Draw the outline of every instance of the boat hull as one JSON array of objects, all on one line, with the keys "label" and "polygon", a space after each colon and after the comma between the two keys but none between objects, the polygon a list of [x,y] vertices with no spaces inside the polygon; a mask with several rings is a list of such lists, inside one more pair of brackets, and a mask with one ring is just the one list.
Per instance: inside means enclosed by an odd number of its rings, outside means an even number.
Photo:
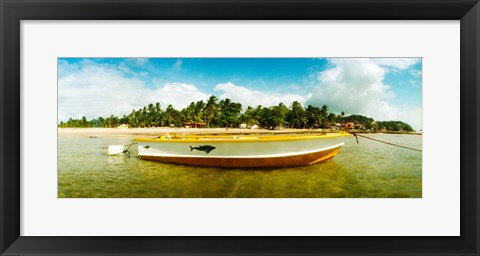
[{"label": "boat hull", "polygon": [[249,167],[281,167],[309,165],[329,161],[338,153],[343,144],[343,136],[302,136],[296,137],[292,136],[283,138],[281,137],[244,137],[240,136],[231,138],[221,137],[194,138],[186,137],[179,139],[168,139],[164,138],[156,139],[138,139],[138,145],[139,155],[142,159],[163,162],[199,166],[228,167],[240,168]]},{"label": "boat hull", "polygon": [[199,166],[224,167],[236,167],[240,168],[251,167],[278,167],[299,166],[310,165],[312,164],[326,162],[332,159],[339,151],[343,143],[330,148],[316,152],[283,156],[253,157],[200,157],[178,156],[164,156],[142,155],[141,158],[146,160],[150,160],[171,163]]}]

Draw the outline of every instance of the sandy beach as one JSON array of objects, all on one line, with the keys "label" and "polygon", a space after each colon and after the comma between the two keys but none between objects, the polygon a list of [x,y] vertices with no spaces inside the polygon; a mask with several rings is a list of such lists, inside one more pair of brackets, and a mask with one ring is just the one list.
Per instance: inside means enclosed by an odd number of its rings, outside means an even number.
[{"label": "sandy beach", "polygon": [[91,128],[58,128],[59,135],[102,136],[134,135],[149,136],[157,136],[169,134],[180,134],[178,135],[187,134],[271,134],[314,133],[321,133],[325,132],[321,130],[297,129],[291,129],[273,130],[259,129],[221,128],[178,128],[158,127],[156,128]]}]

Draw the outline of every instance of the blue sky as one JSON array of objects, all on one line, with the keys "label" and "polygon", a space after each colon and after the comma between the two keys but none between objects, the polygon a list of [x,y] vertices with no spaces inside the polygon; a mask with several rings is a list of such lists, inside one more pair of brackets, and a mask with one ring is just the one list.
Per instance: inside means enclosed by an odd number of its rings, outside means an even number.
[{"label": "blue sky", "polygon": [[422,64],[420,58],[58,58],[59,121],[67,120],[69,117],[78,118],[84,115],[89,119],[111,114],[118,115],[127,114],[150,103],[160,102],[164,109],[169,103],[180,110],[192,101],[205,100],[212,94],[221,99],[226,98],[242,103],[243,107],[260,105],[265,106],[275,105],[281,102],[290,105],[295,99],[305,106],[312,105],[320,106],[326,104],[332,112],[338,113],[343,111],[349,114],[360,114],[370,116],[377,120],[400,120],[408,122],[417,129],[422,128]]}]

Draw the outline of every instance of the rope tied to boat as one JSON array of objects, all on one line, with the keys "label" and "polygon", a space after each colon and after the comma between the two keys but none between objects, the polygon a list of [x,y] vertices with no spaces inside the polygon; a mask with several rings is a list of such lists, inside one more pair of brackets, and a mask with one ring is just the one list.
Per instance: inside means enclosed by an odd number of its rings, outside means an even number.
[{"label": "rope tied to boat", "polygon": [[[135,144],[136,144],[135,141],[136,143],[136,139],[134,139],[122,153],[125,155],[125,158],[130,158],[130,154],[131,155],[129,151],[130,147]],[[127,146],[126,144],[125,146]]]},{"label": "rope tied to boat", "polygon": [[422,152],[422,150],[414,148],[404,146],[388,142],[381,140],[376,139],[366,136],[358,134],[354,132],[349,132],[356,138],[357,144],[359,143],[358,138],[359,137],[360,137],[368,139],[382,143],[398,147],[411,150]]}]

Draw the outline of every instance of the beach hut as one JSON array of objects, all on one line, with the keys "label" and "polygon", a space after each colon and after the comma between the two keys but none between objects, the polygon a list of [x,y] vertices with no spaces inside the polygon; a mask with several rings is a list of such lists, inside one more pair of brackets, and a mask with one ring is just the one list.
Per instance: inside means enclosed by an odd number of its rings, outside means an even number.
[{"label": "beach hut", "polygon": [[341,125],[344,130],[348,130],[356,128],[355,127],[353,122],[349,122],[345,123]]}]

